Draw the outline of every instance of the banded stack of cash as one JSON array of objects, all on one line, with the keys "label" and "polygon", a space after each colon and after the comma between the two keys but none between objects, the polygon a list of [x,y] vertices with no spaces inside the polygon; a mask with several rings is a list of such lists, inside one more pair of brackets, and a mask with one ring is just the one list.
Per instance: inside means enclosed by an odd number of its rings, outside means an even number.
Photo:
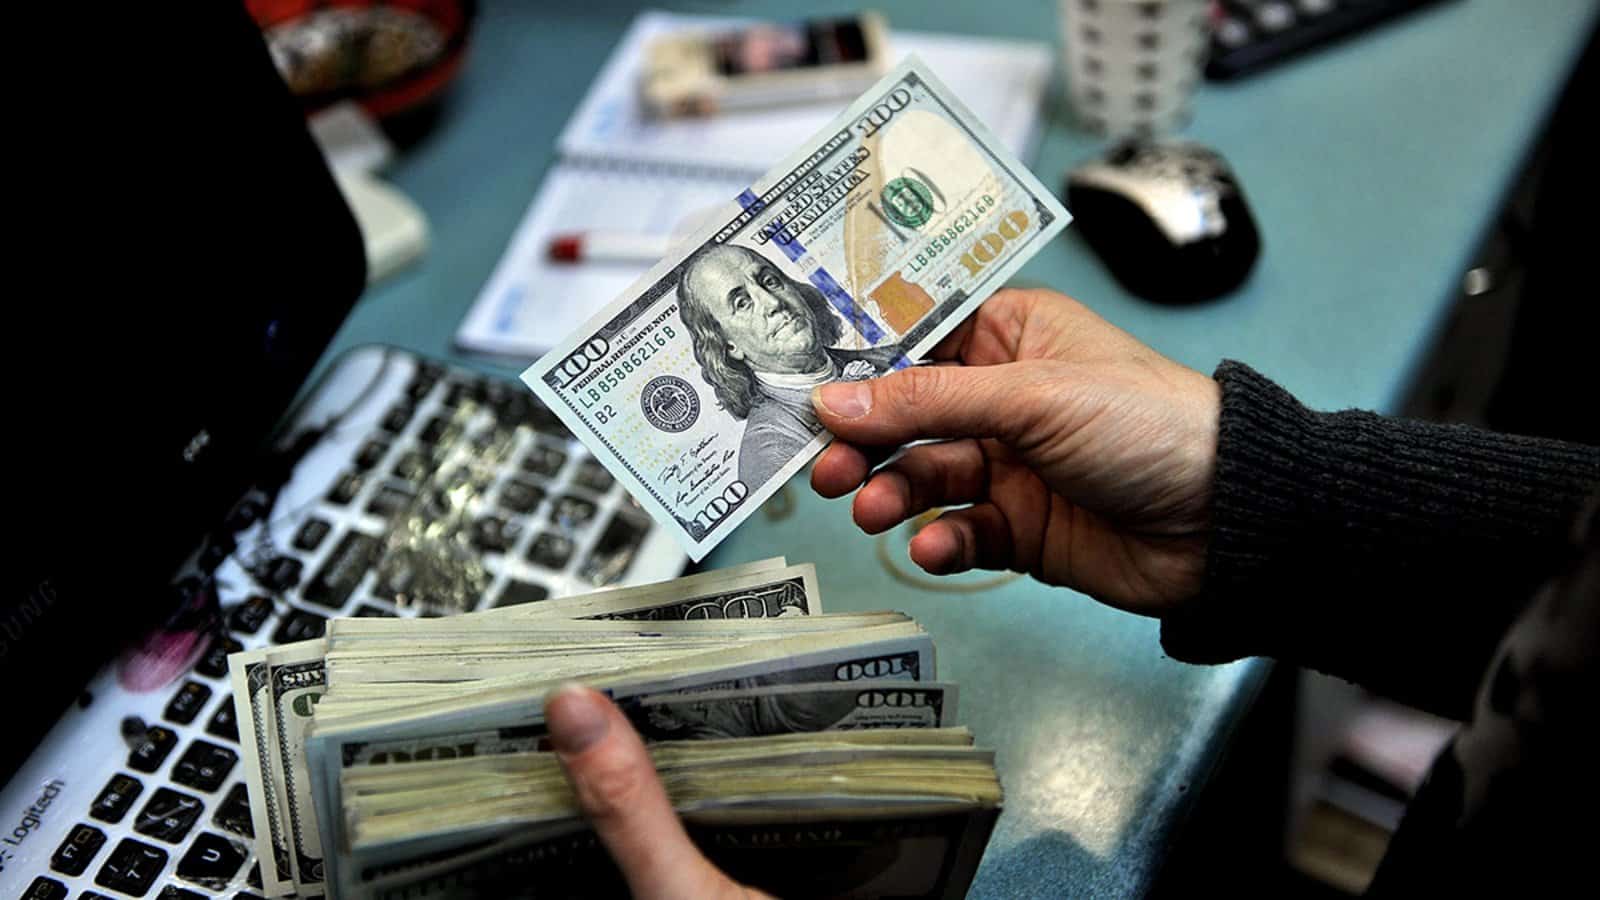
[{"label": "banded stack of cash", "polygon": [[901,612],[824,614],[812,565],[789,566],[781,558],[655,584],[440,619],[334,619],[322,639],[230,656],[262,878],[267,894],[347,898],[528,897],[596,896],[622,887],[577,809],[544,738],[543,698],[565,681],[580,680],[611,694],[651,746],[670,796],[702,846],[737,877],[791,894],[960,897],[975,870],[1001,802],[992,756],[955,724],[956,687],[936,680],[932,639]]}]

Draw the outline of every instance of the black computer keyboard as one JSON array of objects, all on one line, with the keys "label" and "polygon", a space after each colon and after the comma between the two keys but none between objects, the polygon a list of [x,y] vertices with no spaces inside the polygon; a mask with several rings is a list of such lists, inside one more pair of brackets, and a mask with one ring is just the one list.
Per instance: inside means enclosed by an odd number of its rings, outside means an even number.
[{"label": "black computer keyboard", "polygon": [[1219,0],[1220,13],[1214,25],[1211,53],[1205,72],[1207,79],[1220,81],[1241,77],[1267,68],[1343,38],[1355,35],[1405,14],[1444,0]]},{"label": "black computer keyboard", "polygon": [[[13,842],[0,843],[0,898],[161,898],[165,900],[249,900],[260,897],[262,884],[227,663],[231,651],[321,637],[331,616],[433,616],[531,602],[612,585],[662,580],[681,574],[688,558],[532,394],[517,383],[438,365],[399,350],[365,347],[348,354],[314,393],[290,432],[336,420],[273,497],[254,492],[242,499],[176,580],[178,596],[209,594],[190,623],[201,635],[191,664],[146,687],[133,686],[126,670],[109,664],[0,794],[0,812]],[[431,541],[460,571],[445,580],[415,564]],[[406,522],[428,526],[412,542]]]}]

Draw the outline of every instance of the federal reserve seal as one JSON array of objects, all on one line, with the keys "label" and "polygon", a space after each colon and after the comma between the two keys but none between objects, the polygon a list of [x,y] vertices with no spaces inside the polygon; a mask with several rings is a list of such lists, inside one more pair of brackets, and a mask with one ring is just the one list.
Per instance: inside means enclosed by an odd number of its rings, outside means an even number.
[{"label": "federal reserve seal", "polygon": [[897,223],[907,228],[918,228],[927,222],[934,212],[933,197],[929,188],[916,178],[900,177],[892,180],[882,189],[880,197],[884,212]]},{"label": "federal reserve seal", "polygon": [[660,375],[647,382],[641,394],[640,404],[646,419],[655,427],[661,430],[674,433],[684,431],[695,423],[700,412],[700,400],[692,385],[684,379],[671,375]]}]

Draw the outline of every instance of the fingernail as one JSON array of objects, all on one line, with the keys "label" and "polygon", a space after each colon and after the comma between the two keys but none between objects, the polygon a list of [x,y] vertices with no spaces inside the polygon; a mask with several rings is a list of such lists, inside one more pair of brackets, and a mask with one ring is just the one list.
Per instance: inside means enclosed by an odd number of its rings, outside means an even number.
[{"label": "fingernail", "polygon": [[577,683],[571,682],[562,685],[545,699],[546,718],[551,741],[557,751],[570,754],[580,753],[600,741],[606,733],[609,725],[609,717],[602,697]]},{"label": "fingernail", "polygon": [[872,402],[872,390],[867,384],[860,382],[845,382],[823,385],[814,391],[813,402],[835,416],[847,419],[854,419],[866,414],[870,410]]}]

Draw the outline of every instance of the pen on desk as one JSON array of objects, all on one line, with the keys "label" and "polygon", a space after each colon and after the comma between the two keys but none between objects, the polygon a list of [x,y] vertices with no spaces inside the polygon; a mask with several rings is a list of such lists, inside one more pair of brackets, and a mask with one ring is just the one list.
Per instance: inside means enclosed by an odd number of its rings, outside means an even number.
[{"label": "pen on desk", "polygon": [[670,237],[662,234],[597,230],[556,235],[551,239],[548,252],[552,260],[562,262],[632,262],[655,263],[665,256],[670,246]]}]

